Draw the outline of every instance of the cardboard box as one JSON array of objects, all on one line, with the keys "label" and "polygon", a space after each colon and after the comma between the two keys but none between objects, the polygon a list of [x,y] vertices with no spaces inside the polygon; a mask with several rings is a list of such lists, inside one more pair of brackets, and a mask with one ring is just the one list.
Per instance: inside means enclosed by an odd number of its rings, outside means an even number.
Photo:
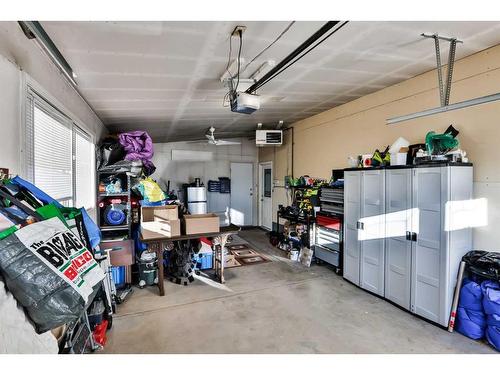
[{"label": "cardboard box", "polygon": [[185,234],[215,233],[219,232],[220,228],[219,222],[219,218],[216,214],[210,213],[208,214],[202,214],[184,215],[184,226]]},{"label": "cardboard box", "polygon": [[147,207],[141,207],[141,234],[144,239],[148,239],[162,237],[169,238],[179,236],[181,232],[180,229],[180,221],[178,218],[178,206],[174,205],[169,206]]},{"label": "cardboard box", "polygon": [[141,220],[148,221],[148,222],[152,221],[156,218],[164,220],[175,220],[179,219],[178,214],[178,205],[167,205],[165,206],[150,206],[152,207],[144,206],[141,207]]},{"label": "cardboard box", "polygon": [[145,240],[160,237],[169,238],[173,237],[180,236],[181,232],[181,225],[179,219],[175,220],[167,220],[158,219],[148,222],[141,222],[141,232],[142,236]]},{"label": "cardboard box", "polygon": [[109,253],[110,257],[110,261],[111,265],[116,266],[127,266],[131,265],[135,263],[134,256],[134,240],[124,240],[120,241],[103,241],[99,244],[102,251],[109,249],[111,250]]}]

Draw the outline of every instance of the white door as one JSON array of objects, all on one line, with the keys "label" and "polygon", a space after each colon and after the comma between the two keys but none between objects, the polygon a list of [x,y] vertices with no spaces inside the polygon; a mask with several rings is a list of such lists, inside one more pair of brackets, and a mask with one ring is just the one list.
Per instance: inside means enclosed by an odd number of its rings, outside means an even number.
[{"label": "white door", "polygon": [[273,178],[272,167],[272,162],[258,164],[259,166],[259,225],[264,228],[268,230],[272,230],[272,182]]},{"label": "white door", "polygon": [[381,296],[384,296],[384,288],[385,222],[385,170],[370,170],[362,172],[361,195],[361,226],[358,232],[358,238],[361,242],[360,253],[360,286],[364,289],[368,290]]},{"label": "white door", "polygon": [[344,193],[344,244],[343,275],[346,279],[359,286],[360,258],[360,244],[358,240],[358,222],[360,218],[360,209],[361,171],[346,171],[344,176],[345,180]]},{"label": "white door", "polygon": [[230,207],[230,215],[231,223],[238,225],[253,225],[253,163],[231,163],[231,184]]},{"label": "white door", "polygon": [[418,220],[412,221],[412,230],[415,234],[412,251],[411,309],[415,313],[435,322],[446,325],[449,311],[444,311],[442,303],[444,299],[444,273],[447,267],[447,250],[442,236],[444,232],[442,225],[444,221],[444,202],[446,198],[446,185],[447,177],[446,168],[438,167],[414,168],[412,201],[414,207],[418,209]]},{"label": "white door", "polygon": [[405,168],[403,169],[390,169],[386,170],[386,218],[385,222],[386,230],[385,275],[385,297],[408,310],[410,310],[411,267],[411,253],[412,245],[409,234],[411,232],[412,204],[412,168]]}]

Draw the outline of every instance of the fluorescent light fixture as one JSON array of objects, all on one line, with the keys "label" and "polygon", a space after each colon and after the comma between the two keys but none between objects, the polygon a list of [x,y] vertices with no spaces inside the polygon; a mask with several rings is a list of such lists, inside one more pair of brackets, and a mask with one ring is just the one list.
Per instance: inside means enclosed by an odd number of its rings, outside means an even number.
[{"label": "fluorescent light fixture", "polygon": [[464,101],[444,106],[426,110],[406,115],[396,117],[392,118],[386,120],[386,124],[390,125],[405,121],[419,118],[432,115],[451,111],[465,108],[477,105],[484,104],[495,101],[500,100],[500,92],[495,94],[489,95]]},{"label": "fluorescent light fixture", "polygon": [[25,34],[29,39],[34,39],[57,66],[66,77],[73,85],[78,86],[75,80],[76,76],[71,67],[38,21],[20,21],[19,23]]},{"label": "fluorescent light fixture", "polygon": [[171,155],[172,161],[209,161],[214,160],[214,152],[205,151],[183,150],[176,150],[171,150]]}]

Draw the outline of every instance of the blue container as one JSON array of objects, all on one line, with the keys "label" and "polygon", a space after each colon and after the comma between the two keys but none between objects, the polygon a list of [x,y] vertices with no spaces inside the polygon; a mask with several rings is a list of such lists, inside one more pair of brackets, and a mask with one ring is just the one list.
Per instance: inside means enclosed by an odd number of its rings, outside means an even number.
[{"label": "blue container", "polygon": [[112,278],[115,284],[116,288],[121,288],[126,285],[125,284],[125,266],[112,266],[111,269],[112,274]]},{"label": "blue container", "polygon": [[213,254],[209,253],[201,253],[203,254],[199,254],[199,259],[198,257],[196,268],[200,270],[211,269],[213,268]]}]

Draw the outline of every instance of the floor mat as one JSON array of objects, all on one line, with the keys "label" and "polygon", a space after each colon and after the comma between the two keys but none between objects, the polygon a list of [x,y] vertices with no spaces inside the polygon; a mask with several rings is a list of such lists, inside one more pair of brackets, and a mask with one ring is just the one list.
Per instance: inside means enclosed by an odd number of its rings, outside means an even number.
[{"label": "floor mat", "polygon": [[224,268],[231,268],[238,267],[242,265],[241,262],[238,261],[234,255],[228,255],[224,257]]},{"label": "floor mat", "polygon": [[231,255],[229,256],[234,258],[235,261],[244,266],[249,265],[261,264],[263,263],[272,262],[268,258],[262,255],[252,248],[247,244],[234,244],[226,246],[226,247]]}]

